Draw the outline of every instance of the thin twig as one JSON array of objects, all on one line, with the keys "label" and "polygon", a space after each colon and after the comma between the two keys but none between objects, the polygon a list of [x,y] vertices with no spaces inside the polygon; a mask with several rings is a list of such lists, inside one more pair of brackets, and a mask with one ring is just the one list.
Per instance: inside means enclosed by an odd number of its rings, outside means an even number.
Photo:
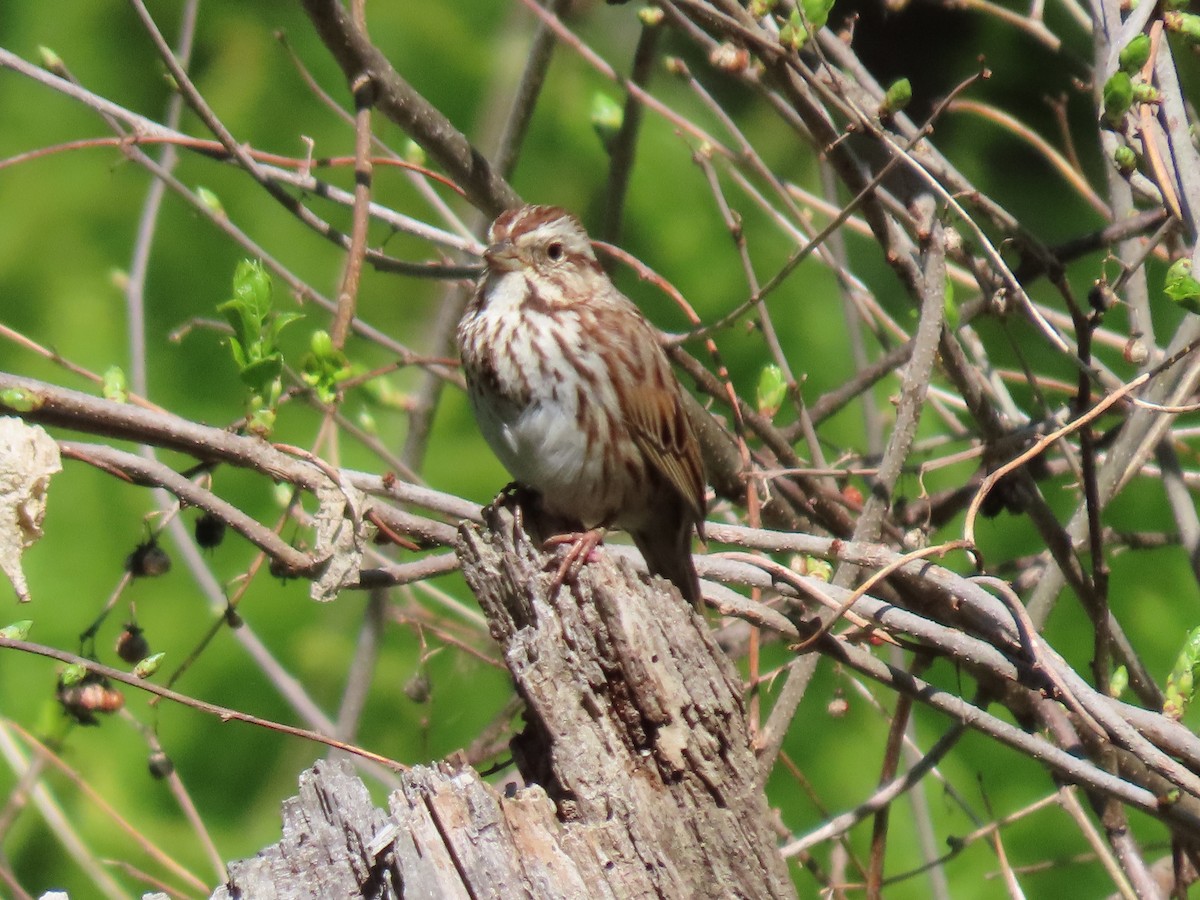
[{"label": "thin twig", "polygon": [[313,731],[264,719],[232,709],[187,696],[86,658],[43,645],[0,637],[0,649],[9,649],[50,658],[69,665],[80,666],[86,671],[219,718],[223,721],[237,721],[322,744],[379,764],[394,771],[405,771],[406,766],[379,754]]}]

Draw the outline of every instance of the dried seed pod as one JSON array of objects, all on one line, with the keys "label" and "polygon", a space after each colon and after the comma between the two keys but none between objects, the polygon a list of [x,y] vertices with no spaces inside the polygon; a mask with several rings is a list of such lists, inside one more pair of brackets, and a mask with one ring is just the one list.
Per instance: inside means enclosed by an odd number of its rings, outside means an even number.
[{"label": "dried seed pod", "polygon": [[155,577],[163,575],[171,569],[171,557],[159,546],[156,539],[152,537],[140,545],[126,558],[125,569],[134,577]]},{"label": "dried seed pod", "polygon": [[120,658],[127,663],[134,664],[149,656],[151,652],[149,644],[142,629],[134,623],[128,623],[117,639],[115,646],[115,651]]},{"label": "dried seed pod", "polygon": [[406,696],[415,703],[422,704],[428,702],[431,692],[431,684],[427,674],[423,668],[413,674],[404,685],[403,690]]},{"label": "dried seed pod", "polygon": [[147,762],[148,770],[151,776],[157,780],[161,780],[171,775],[174,771],[174,766],[173,762],[165,752],[159,750],[151,753],[148,758]]},{"label": "dried seed pod", "polygon": [[220,545],[224,538],[227,523],[211,513],[206,512],[197,519],[194,526],[194,536],[197,544],[203,549],[212,549]]},{"label": "dried seed pod", "polygon": [[107,678],[89,672],[83,679],[75,683],[65,683],[60,679],[55,696],[65,712],[80,725],[98,725],[97,713],[110,714],[122,708],[124,704],[124,694],[110,686]]}]

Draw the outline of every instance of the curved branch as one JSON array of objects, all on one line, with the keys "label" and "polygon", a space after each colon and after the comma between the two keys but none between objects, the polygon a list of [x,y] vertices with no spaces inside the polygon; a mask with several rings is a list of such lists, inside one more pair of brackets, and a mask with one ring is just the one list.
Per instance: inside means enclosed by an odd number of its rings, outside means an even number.
[{"label": "curved branch", "polygon": [[347,10],[336,0],[304,0],[304,8],[322,41],[341,67],[349,86],[365,75],[375,82],[377,108],[402,128],[429,153],[466,192],[472,203],[492,217],[520,203],[519,196],[459,130],[435,107],[420,94],[395,70],[387,59],[354,24]]}]

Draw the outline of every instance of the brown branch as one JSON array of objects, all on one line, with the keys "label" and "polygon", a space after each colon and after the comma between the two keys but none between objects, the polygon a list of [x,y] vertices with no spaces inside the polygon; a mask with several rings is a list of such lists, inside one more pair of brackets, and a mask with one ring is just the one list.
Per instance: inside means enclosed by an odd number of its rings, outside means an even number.
[{"label": "brown branch", "polygon": [[407,767],[384,756],[313,731],[268,720],[179,693],[96,661],[50,647],[24,641],[0,637],[0,648],[47,657],[72,666],[80,666],[88,672],[219,718],[223,721],[237,721],[322,744],[382,765],[394,771],[402,771]]},{"label": "brown branch", "polygon": [[318,34],[342,69],[348,85],[352,86],[361,78],[369,78],[375,86],[377,108],[402,128],[429,153],[464,190],[474,205],[493,217],[505,209],[518,205],[521,199],[460,131],[397,73],[385,56],[355,27],[347,10],[336,0],[304,0],[304,7]]}]

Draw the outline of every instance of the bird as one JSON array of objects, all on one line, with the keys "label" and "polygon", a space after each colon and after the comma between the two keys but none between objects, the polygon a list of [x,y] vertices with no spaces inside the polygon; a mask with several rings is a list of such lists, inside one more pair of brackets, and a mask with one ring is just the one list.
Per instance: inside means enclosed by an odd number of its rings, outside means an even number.
[{"label": "bird", "polygon": [[502,212],[490,227],[483,272],[456,332],[470,401],[482,435],[517,484],[537,494],[541,510],[582,530],[574,549],[585,558],[610,526],[628,531],[652,574],[667,578],[698,611],[703,602],[691,552],[692,533],[702,538],[707,496],[700,444],[682,402],[683,392],[655,329],[607,276],[578,217],[556,206],[528,205]]}]

